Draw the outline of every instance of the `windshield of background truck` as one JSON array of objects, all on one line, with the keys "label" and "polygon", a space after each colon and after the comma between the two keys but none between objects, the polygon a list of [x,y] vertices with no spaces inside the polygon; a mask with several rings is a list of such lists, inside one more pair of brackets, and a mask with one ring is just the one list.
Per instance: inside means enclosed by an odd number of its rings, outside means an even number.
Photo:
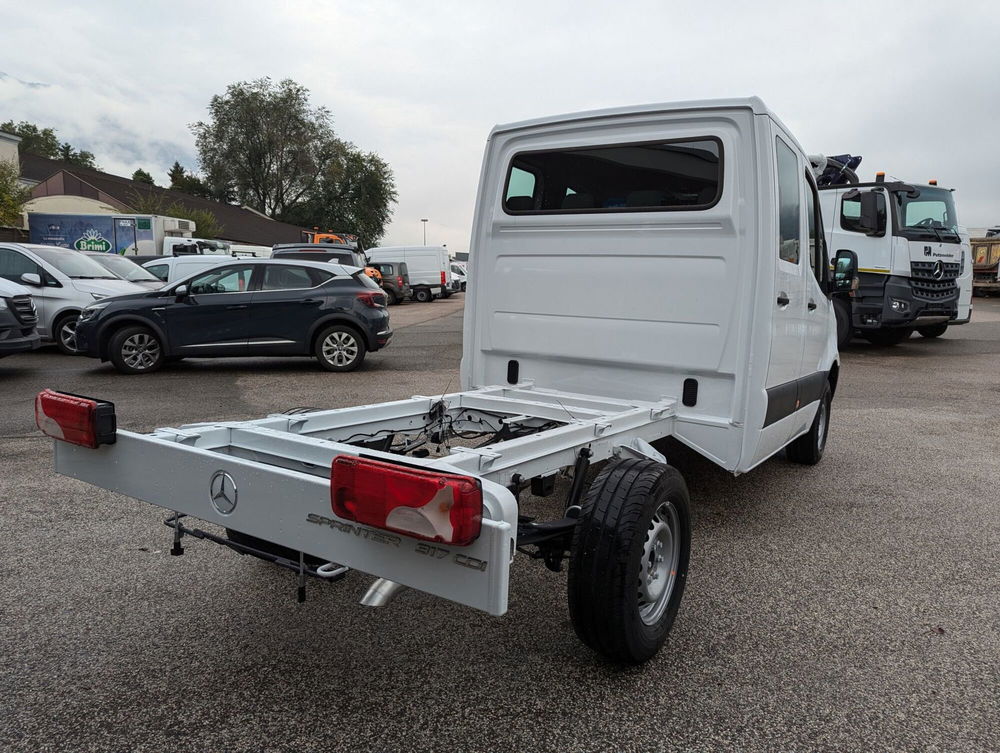
[{"label": "windshield of background truck", "polygon": [[40,258],[54,267],[71,279],[119,279],[116,275],[112,274],[97,262],[81,253],[76,251],[57,249],[36,248],[32,251]]},{"label": "windshield of background truck", "polygon": [[898,234],[912,240],[932,240],[955,243],[960,242],[957,216],[951,191],[934,187],[917,187],[919,194],[916,198],[909,197],[904,191],[894,192],[899,223]]}]

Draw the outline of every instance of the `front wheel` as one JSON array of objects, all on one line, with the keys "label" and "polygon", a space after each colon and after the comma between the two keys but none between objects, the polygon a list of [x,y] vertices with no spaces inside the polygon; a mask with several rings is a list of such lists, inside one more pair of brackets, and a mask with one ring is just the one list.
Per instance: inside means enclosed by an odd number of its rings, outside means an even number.
[{"label": "front wheel", "polygon": [[914,330],[907,328],[881,328],[862,332],[863,336],[871,343],[878,346],[893,346],[898,344],[909,338]]},{"label": "front wheel", "polygon": [[940,323],[940,324],[917,328],[917,331],[923,338],[936,338],[942,336],[946,331],[948,327],[948,323]]},{"label": "front wheel", "polygon": [[336,372],[346,372],[355,370],[360,366],[366,356],[366,347],[361,337],[355,329],[345,325],[334,325],[322,331],[316,341],[314,352],[316,359],[325,370]]},{"label": "front wheel", "polygon": [[166,360],[162,344],[156,334],[148,328],[140,326],[124,327],[115,333],[109,344],[109,357],[112,363],[119,372],[125,374],[151,373],[161,368]]},{"label": "front wheel", "polygon": [[852,326],[851,317],[848,305],[841,300],[835,299],[833,303],[836,321],[837,331],[837,340],[838,350],[845,348],[851,340],[852,332]]},{"label": "front wheel", "polygon": [[828,383],[824,388],[814,420],[808,432],[796,439],[787,446],[786,454],[789,460],[796,463],[806,465],[815,465],[820,461],[823,455],[828,435],[830,410],[832,402],[832,394]]},{"label": "front wheel", "polygon": [[77,345],[76,334],[76,329],[79,316],[79,313],[71,313],[63,316],[56,322],[53,328],[53,334],[56,345],[61,352],[68,355],[78,355],[80,351]]},{"label": "front wheel", "polygon": [[690,550],[689,496],[685,482],[676,469],[654,461],[629,459],[608,464],[592,483],[582,505],[573,536],[568,578],[569,609],[574,629],[583,642],[612,661],[636,664],[652,659],[666,639],[678,611],[686,579]]}]

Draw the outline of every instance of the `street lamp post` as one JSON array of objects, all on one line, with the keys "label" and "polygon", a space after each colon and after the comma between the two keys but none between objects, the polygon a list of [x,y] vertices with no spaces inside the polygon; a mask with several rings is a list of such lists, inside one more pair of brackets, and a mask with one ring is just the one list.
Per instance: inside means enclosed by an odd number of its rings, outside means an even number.
[{"label": "street lamp post", "polygon": [[423,245],[426,246],[426,224],[428,221],[428,219],[420,219],[423,224]]}]

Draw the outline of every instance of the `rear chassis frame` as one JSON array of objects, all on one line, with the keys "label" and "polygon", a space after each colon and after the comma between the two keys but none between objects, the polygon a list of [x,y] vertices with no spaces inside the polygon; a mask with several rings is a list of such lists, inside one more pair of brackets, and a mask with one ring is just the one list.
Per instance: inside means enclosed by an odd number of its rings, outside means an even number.
[{"label": "rear chassis frame", "polygon": [[[666,461],[648,442],[673,434],[677,401],[668,397],[656,402],[614,399],[537,388],[521,383],[342,409],[295,411],[250,421],[201,423],[157,430],[147,435],[119,430],[116,442],[94,450],[55,441],[56,471],[173,511],[166,524],[174,528],[174,554],[182,553],[181,536],[205,538],[299,572],[299,595],[302,599],[305,576],[339,579],[343,571],[305,566],[305,553],[496,615],[506,612],[509,568],[516,550],[544,559],[549,567],[557,570],[569,544],[588,463],[625,455]],[[333,457],[354,455],[478,478],[483,488],[482,534],[469,546],[443,545],[339,519],[330,508],[329,478]],[[528,485],[537,493],[550,493],[557,473],[573,468],[573,481],[562,517],[541,523],[519,514],[518,495]],[[299,552],[298,562],[182,524],[184,516],[192,516]],[[232,480],[232,509],[219,508],[211,490],[212,480],[222,472]],[[450,446],[453,441],[488,436],[487,441],[473,446]],[[436,458],[425,454],[427,444],[448,450]]]}]

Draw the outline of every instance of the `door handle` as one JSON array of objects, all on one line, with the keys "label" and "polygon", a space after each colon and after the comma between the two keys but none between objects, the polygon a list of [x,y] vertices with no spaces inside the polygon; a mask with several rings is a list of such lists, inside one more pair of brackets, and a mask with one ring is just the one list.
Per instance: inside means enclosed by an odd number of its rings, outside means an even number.
[{"label": "door handle", "polygon": [[236,304],[232,305],[225,306],[226,310],[239,310],[248,308],[248,304]]},{"label": "door handle", "polygon": [[815,301],[811,300],[807,303],[807,308],[811,311],[816,309],[817,305]]},{"label": "door handle", "polygon": [[777,296],[777,304],[780,306],[786,306],[790,303],[790,299],[788,298],[786,294],[782,293]]},{"label": "door handle", "polygon": [[301,305],[313,305],[322,303],[322,299],[308,298],[300,301]]}]

